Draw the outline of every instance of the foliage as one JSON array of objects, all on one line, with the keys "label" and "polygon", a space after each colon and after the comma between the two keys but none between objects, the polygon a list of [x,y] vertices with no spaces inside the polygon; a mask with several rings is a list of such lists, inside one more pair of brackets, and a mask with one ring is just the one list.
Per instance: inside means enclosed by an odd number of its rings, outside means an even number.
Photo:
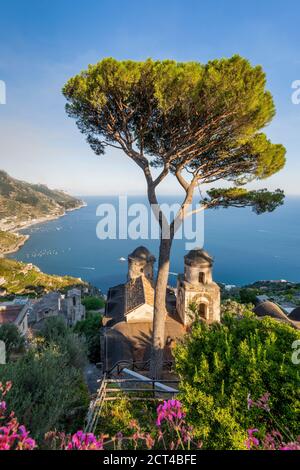
[{"label": "foliage", "polygon": [[[282,145],[272,144],[260,130],[271,121],[275,113],[275,107],[270,93],[265,89],[266,78],[261,66],[253,66],[245,59],[236,55],[228,59],[213,60],[205,64],[194,62],[181,63],[170,60],[135,62],[130,60],[120,61],[110,58],[105,59],[70,79],[62,90],[67,100],[66,110],[70,117],[75,118],[79,128],[87,137],[87,141],[98,155],[103,154],[107,146],[118,146],[143,169],[148,183],[152,183],[148,170],[149,165],[163,167],[163,174],[154,183],[154,187],[170,172],[176,175],[181,185],[186,186],[179,174],[185,168],[200,182],[209,183],[222,179],[241,185],[253,179],[264,179],[279,171],[285,165],[285,150]],[[237,188],[232,190],[214,189],[209,193],[210,201],[206,198],[201,202],[212,207],[226,207],[231,204],[252,205],[258,213],[273,209],[283,201],[283,192],[251,191]]]},{"label": "foliage", "polygon": [[245,288],[240,290],[240,299],[243,304],[256,304],[257,290],[249,288]]},{"label": "foliage", "polygon": [[8,294],[28,294],[32,293],[39,294],[45,293],[52,290],[61,290],[72,287],[85,285],[85,283],[79,279],[68,276],[63,276],[51,275],[43,273],[36,267],[30,264],[26,264],[10,259],[4,258],[0,258],[0,277],[5,278],[5,283],[1,285],[1,288],[5,288]]},{"label": "foliage", "polygon": [[187,417],[195,429],[196,436],[202,440],[205,448],[222,449],[237,449],[244,448],[245,432],[258,417],[255,408],[245,412],[244,403],[249,393],[254,397],[260,396],[267,390],[272,396],[271,402],[275,418],[282,421],[282,427],[288,427],[293,434],[299,434],[300,394],[299,369],[291,362],[292,346],[293,341],[300,338],[300,332],[283,323],[268,317],[259,320],[251,315],[242,318],[231,315],[225,315],[222,324],[207,325],[202,322],[195,322],[190,333],[175,350],[176,365],[181,381],[181,398],[187,410]]},{"label": "foliage", "polygon": [[0,255],[16,251],[20,246],[24,244],[27,239],[27,236],[0,230]]},{"label": "foliage", "polygon": [[241,303],[234,300],[226,299],[228,300],[223,301],[221,305],[221,316],[224,317],[225,315],[230,316],[243,316],[254,317],[255,315],[253,312],[253,305],[251,304],[241,304]]},{"label": "foliage", "polygon": [[216,189],[214,188],[207,191],[209,198],[204,198],[204,204],[208,204],[212,208],[245,207],[250,206],[256,214],[260,214],[266,212],[272,212],[279,206],[283,204],[284,200],[284,195],[283,191],[279,189],[272,193],[264,189],[254,191],[247,191],[246,189],[239,187],[226,189]]},{"label": "foliage", "polygon": [[86,308],[87,311],[96,310],[102,309],[105,305],[105,302],[103,298],[92,296],[87,296],[82,299],[82,303]]},{"label": "foliage", "polygon": [[156,420],[147,423],[147,430],[142,430],[138,422],[134,419],[129,422],[128,426],[128,430],[119,425],[119,431],[114,435],[102,434],[97,437],[93,434],[79,431],[72,436],[64,433],[50,433],[46,436],[47,440],[47,445],[53,450],[96,450],[115,449],[119,450],[124,449],[142,449],[187,450],[201,447],[201,443],[197,443],[193,441],[193,429],[187,425],[185,419],[185,413],[182,408],[182,404],[177,400],[168,400],[158,405],[156,413]]},{"label": "foliage", "polygon": [[27,428],[31,430],[34,438],[40,441],[46,432],[52,429],[65,429],[74,430],[82,421],[88,402],[88,395],[80,371],[69,365],[65,355],[61,354],[57,347],[52,346],[45,348],[30,349],[19,361],[1,366],[0,377],[2,381],[12,381],[14,386],[7,400],[8,404],[22,419]]},{"label": "foliage", "polygon": [[[268,425],[267,429],[262,431],[256,428],[248,429],[248,437],[246,441],[246,445],[249,450],[300,450],[300,435],[297,439],[292,435],[287,427],[281,425],[274,416],[269,405],[270,394],[267,391],[266,393],[256,400],[257,401],[251,399],[250,394],[248,397],[248,409],[255,408],[261,411],[263,415],[267,415],[267,419]],[[265,416],[262,417],[266,420]]]},{"label": "foliage", "polygon": [[[44,437],[41,448],[53,450],[98,450],[113,449],[118,450],[131,448],[139,449],[189,450],[193,448],[202,448],[202,441],[194,441],[194,429],[186,423],[186,413],[180,401],[173,399],[159,404],[157,408],[155,424],[152,420],[147,423],[148,431],[143,431],[137,421],[133,419],[128,423],[129,431],[125,430],[120,422],[122,430],[110,436],[103,433],[97,436],[92,433],[86,433],[81,430],[76,432],[72,435],[61,431],[49,431]],[[9,412],[5,401],[6,395],[10,390],[12,383],[7,381],[4,386],[0,381],[0,450],[34,450],[37,446],[36,442],[30,436],[24,425],[20,425],[13,411]],[[296,439],[292,437],[287,429],[282,430],[289,440],[285,440],[280,432],[274,429],[260,436],[255,435],[260,431],[256,428],[248,429],[248,437],[245,443],[245,448],[251,449],[276,450],[300,450],[300,436]],[[248,410],[254,407],[267,413],[274,421],[269,405],[270,393],[266,393],[256,401],[248,397]]]},{"label": "foliage", "polygon": [[146,431],[149,427],[149,423],[155,421],[156,410],[155,405],[147,400],[147,399],[134,402],[132,401],[126,396],[123,393],[119,400],[112,402],[106,401],[103,408],[97,431],[101,432],[104,429],[107,434],[114,435],[118,433],[121,429],[124,435],[131,432],[132,426],[131,427],[132,422],[138,422],[141,430]]},{"label": "foliage", "polygon": [[102,325],[102,316],[97,313],[91,313],[87,312],[87,318],[76,323],[74,327],[74,332],[84,337],[86,340],[88,351],[88,356],[90,361],[95,363],[100,361],[100,329]]},{"label": "foliage", "polygon": [[21,335],[16,325],[12,324],[4,324],[0,326],[0,340],[4,341],[6,350],[8,359],[11,353],[18,353],[24,351],[25,343],[24,336]]},{"label": "foliage", "polygon": [[29,432],[26,430],[25,426],[19,424],[18,420],[14,416],[14,412],[8,413],[6,403],[4,400],[6,395],[9,391],[11,387],[11,382],[7,382],[5,385],[0,382],[0,446],[0,450],[33,450],[36,446],[35,441],[29,436]]},{"label": "foliage", "polygon": [[59,348],[65,356],[69,364],[77,369],[83,369],[87,361],[87,349],[85,341],[75,333],[67,326],[62,318],[57,317],[53,317],[45,320],[44,324],[39,333],[39,336],[46,342],[38,343],[44,346],[49,345],[54,345]]},{"label": "foliage", "polygon": [[62,319],[50,318],[45,321],[44,326],[38,337],[32,339],[29,350],[16,362],[5,364],[0,371],[0,381],[13,381],[14,387],[8,398],[8,405],[15,410],[18,416],[22,416],[24,423],[32,432],[35,438],[40,442],[45,433],[53,429],[66,429],[74,432],[82,422],[88,403],[88,393],[81,370],[86,362],[85,344],[64,323]]}]

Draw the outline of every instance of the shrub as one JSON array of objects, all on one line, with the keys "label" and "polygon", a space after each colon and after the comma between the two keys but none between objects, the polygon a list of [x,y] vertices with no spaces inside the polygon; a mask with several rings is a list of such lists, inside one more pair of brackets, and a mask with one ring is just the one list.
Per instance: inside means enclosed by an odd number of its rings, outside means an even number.
[{"label": "shrub", "polygon": [[221,315],[222,317],[226,315],[229,316],[240,316],[255,317],[255,314],[253,312],[253,308],[254,308],[253,304],[243,304],[234,300],[228,299],[227,299],[221,303]]},{"label": "shrub", "polygon": [[78,369],[83,369],[87,361],[87,346],[85,340],[76,334],[67,326],[62,318],[57,317],[53,317],[46,320],[42,328],[39,333],[39,337],[43,339],[47,345],[56,345],[64,355],[68,364]]},{"label": "shrub", "polygon": [[246,431],[258,418],[256,409],[246,410],[244,404],[249,393],[255,398],[262,395],[267,391],[271,394],[271,402],[275,417],[295,435],[299,434],[300,420],[300,400],[299,369],[291,362],[292,346],[293,341],[300,338],[300,332],[283,323],[267,317],[260,319],[251,316],[242,318],[225,315],[222,324],[207,325],[202,322],[195,322],[189,334],[175,349],[176,367],[181,379],[181,398],[187,410],[187,416],[195,429],[196,436],[203,441],[204,447],[216,449],[239,449],[245,447]]},{"label": "shrub", "polygon": [[69,365],[65,355],[61,354],[58,348],[54,345],[43,348],[39,345],[38,349],[33,347],[17,362],[4,365],[0,370],[0,378],[1,382],[12,381],[14,386],[7,399],[9,407],[15,411],[36,439],[40,441],[46,432],[52,429],[67,429],[74,432],[82,422],[88,405],[88,394],[80,371]]},{"label": "shrub", "polygon": [[[54,450],[83,450],[126,449],[130,448],[137,449],[153,449],[188,450],[202,447],[202,441],[194,442],[194,429],[186,423],[186,414],[180,401],[173,399],[159,404],[156,411],[156,423],[148,423],[148,431],[143,431],[136,420],[131,420],[129,424],[130,431],[125,434],[123,429],[112,436],[102,433],[99,437],[91,433],[86,433],[81,430],[74,433],[73,435],[58,431],[51,431],[46,434],[42,444],[43,448]],[[20,425],[13,412],[8,411],[5,397],[11,387],[11,382],[7,382],[4,386],[0,381],[0,450],[32,450],[36,448],[36,442],[30,436],[24,425]],[[258,438],[259,429],[248,429],[248,437],[245,443],[246,449],[279,450],[300,450],[300,436],[296,439],[292,437],[293,441],[285,441],[280,432],[273,430]],[[269,406],[269,394],[266,393],[256,401],[248,398],[248,409],[255,407],[268,413],[273,420]],[[289,431],[284,428],[284,433],[289,437]]]},{"label": "shrub", "polygon": [[8,359],[11,353],[18,353],[24,351],[25,343],[24,336],[21,335],[16,325],[12,324],[4,324],[0,326],[0,340],[4,341],[5,345]]},{"label": "shrub", "polygon": [[76,334],[77,333],[85,338],[87,345],[88,353],[88,357],[90,361],[95,363],[100,361],[100,329],[102,325],[102,316],[97,313],[88,313],[87,318],[76,323],[73,330]]},{"label": "shrub", "polygon": [[29,432],[26,430],[25,426],[19,424],[18,420],[14,416],[14,412],[8,412],[6,404],[4,400],[6,395],[9,391],[11,387],[11,382],[7,382],[4,386],[0,381],[0,450],[33,450],[36,446],[35,441],[29,436]]},{"label": "shrub", "polygon": [[105,302],[103,298],[97,297],[88,296],[82,299],[82,303],[86,308],[87,311],[98,310],[104,308],[105,304]]},{"label": "shrub", "polygon": [[242,288],[240,291],[240,299],[243,304],[251,304],[249,303],[255,304],[257,295],[257,291],[256,289],[248,288]]}]

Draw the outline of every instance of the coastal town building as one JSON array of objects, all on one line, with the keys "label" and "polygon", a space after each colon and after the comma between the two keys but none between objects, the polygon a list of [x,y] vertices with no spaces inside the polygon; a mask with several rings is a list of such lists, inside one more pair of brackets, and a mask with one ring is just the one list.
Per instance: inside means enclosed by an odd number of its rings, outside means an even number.
[{"label": "coastal town building", "polygon": [[[109,368],[119,361],[147,361],[150,357],[154,303],[154,268],[155,258],[146,247],[140,246],[133,251],[128,257],[128,269],[127,282],[110,288],[108,292],[103,327],[101,331],[101,355],[104,360],[104,368]],[[164,360],[172,360],[172,350],[177,340],[185,334],[193,320],[190,304],[196,304],[200,320],[210,323],[220,320],[220,290],[217,284],[213,282],[212,275],[213,260],[203,249],[196,249],[189,252],[185,257],[185,273],[178,276],[177,289],[167,287],[167,301],[165,319],[165,341]]]},{"label": "coastal town building", "polygon": [[6,324],[15,324],[21,334],[25,336],[28,331],[28,317],[31,307],[31,302],[26,299],[21,300],[17,299],[10,302],[4,302],[0,304],[0,326]]},{"label": "coastal town building", "polygon": [[59,317],[63,318],[67,325],[72,326],[76,324],[80,320],[85,319],[85,308],[81,302],[81,290],[74,288],[67,291],[66,295],[60,293],[55,291],[47,294],[32,303],[28,320],[30,328],[37,329],[41,327],[46,319],[52,317]]}]

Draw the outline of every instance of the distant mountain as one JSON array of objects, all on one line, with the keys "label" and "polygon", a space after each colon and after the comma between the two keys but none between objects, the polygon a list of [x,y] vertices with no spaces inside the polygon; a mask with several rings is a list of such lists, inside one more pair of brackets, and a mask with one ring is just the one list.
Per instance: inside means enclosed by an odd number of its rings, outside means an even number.
[{"label": "distant mountain", "polygon": [[66,210],[70,210],[81,207],[84,204],[80,200],[69,195],[62,191],[49,189],[46,185],[32,184],[12,178],[5,172],[0,170],[0,230],[14,230],[36,222],[58,217],[64,214]]}]

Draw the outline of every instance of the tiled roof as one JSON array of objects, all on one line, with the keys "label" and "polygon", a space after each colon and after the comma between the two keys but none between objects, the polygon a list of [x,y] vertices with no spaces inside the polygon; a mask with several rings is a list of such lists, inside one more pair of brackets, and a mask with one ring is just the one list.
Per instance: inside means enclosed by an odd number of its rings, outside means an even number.
[{"label": "tiled roof", "polygon": [[194,249],[190,250],[188,254],[184,256],[185,262],[186,264],[197,265],[203,266],[204,265],[212,266],[213,262],[213,258],[204,250],[195,248],[197,249]]},{"label": "tiled roof", "polygon": [[146,247],[142,246],[138,246],[128,257],[130,259],[135,259],[147,261],[155,261],[155,258]]},{"label": "tiled roof", "polygon": [[144,289],[143,287],[142,276],[132,280],[125,284],[125,315],[131,311],[134,310],[145,303]]},{"label": "tiled roof", "polygon": [[151,282],[144,276],[140,276],[134,280],[129,281],[125,286],[125,315],[134,310],[140,306],[146,304],[153,306],[154,304],[154,290]]},{"label": "tiled roof", "polygon": [[290,314],[288,318],[291,320],[298,322],[300,322],[300,307],[298,307],[294,309]]},{"label": "tiled roof", "polygon": [[21,305],[14,305],[12,306],[0,307],[0,324],[14,323],[17,319],[19,314],[23,308],[23,306]]},{"label": "tiled roof", "polygon": [[115,286],[109,289],[107,299],[105,316],[108,320],[111,319],[114,323],[123,320],[126,315],[140,306],[146,304],[153,306],[154,304],[154,289],[151,281],[144,276],[141,276],[126,283]]},{"label": "tiled roof", "polygon": [[267,316],[273,317],[273,318],[284,321],[288,323],[292,323],[289,319],[287,315],[285,315],[285,314],[278,305],[270,301],[264,301],[257,305],[253,310],[256,315],[260,317]]}]

